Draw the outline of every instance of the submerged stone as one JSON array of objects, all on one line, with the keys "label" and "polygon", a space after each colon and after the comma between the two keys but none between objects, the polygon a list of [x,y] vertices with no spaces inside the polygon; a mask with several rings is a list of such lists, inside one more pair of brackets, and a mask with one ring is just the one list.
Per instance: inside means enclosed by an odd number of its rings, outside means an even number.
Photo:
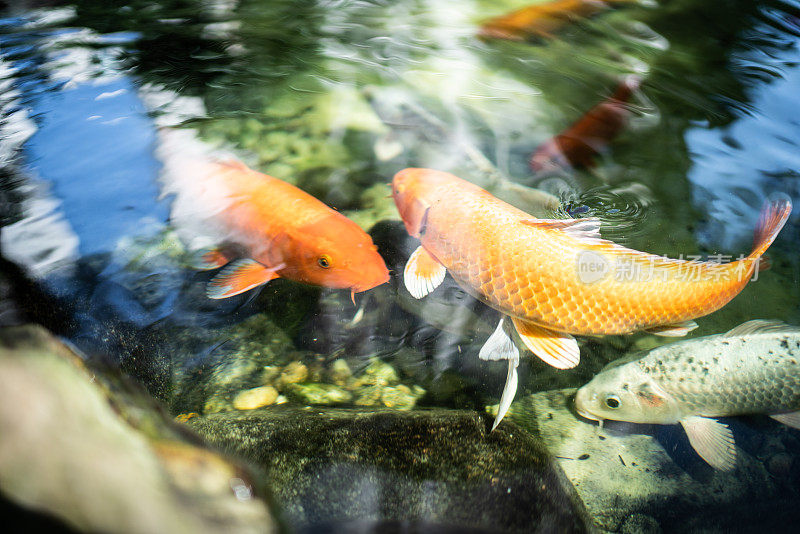
[{"label": "submerged stone", "polygon": [[396,384],[399,380],[396,372],[392,366],[378,358],[374,358],[366,368],[363,375],[357,378],[355,385],[358,386],[366,385],[383,386]]},{"label": "submerged stone", "polygon": [[337,386],[331,384],[317,383],[312,383],[308,384],[294,384],[288,390],[291,396],[296,397],[298,401],[304,404],[326,405],[347,403],[353,398],[351,393]]},{"label": "submerged stone", "polygon": [[274,388],[270,386],[262,386],[242,391],[235,396],[233,400],[233,406],[239,410],[249,410],[273,404],[277,399],[279,395],[278,391]]},{"label": "submerged stone", "polygon": [[379,406],[381,402],[382,392],[382,388],[378,386],[367,386],[358,388],[358,393],[353,403],[358,406]]},{"label": "submerged stone", "polygon": [[306,365],[300,362],[290,362],[283,370],[279,376],[278,381],[280,385],[284,386],[303,382],[308,376],[308,369]]},{"label": "submerged stone", "polygon": [[406,521],[425,523],[427,528],[447,526],[496,532],[587,532],[585,512],[559,467],[538,439],[512,424],[488,434],[488,421],[470,411],[434,410],[404,412],[345,409],[302,409],[286,407],[240,413],[216,414],[189,420],[188,424],[216,445],[263,468],[291,526],[311,532],[323,526],[334,529],[359,521],[375,525]]},{"label": "submerged stone", "polygon": [[401,384],[395,387],[389,387],[385,388],[382,394],[382,401],[385,407],[401,410],[410,410],[415,406],[418,399],[425,394],[425,390],[418,386],[414,386],[413,390],[407,386]]},{"label": "submerged stone", "polygon": [[331,381],[334,384],[342,387],[346,386],[352,377],[352,372],[346,360],[341,358],[335,360],[332,364],[328,374]]}]

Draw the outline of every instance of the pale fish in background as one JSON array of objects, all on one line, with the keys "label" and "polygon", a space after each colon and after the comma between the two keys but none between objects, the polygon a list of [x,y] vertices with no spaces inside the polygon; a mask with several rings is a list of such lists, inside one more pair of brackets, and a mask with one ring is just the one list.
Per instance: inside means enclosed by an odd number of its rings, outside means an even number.
[{"label": "pale fish in background", "polygon": [[719,470],[732,470],[736,464],[736,449],[731,429],[714,418],[750,414],[768,414],[775,419],[794,428],[800,429],[800,328],[773,321],[751,320],[726,333],[677,342],[653,349],[640,359],[621,363],[613,362],[576,393],[575,404],[577,412],[585,418],[601,421],[605,419],[648,424],[682,424],[692,446],[705,461]]}]

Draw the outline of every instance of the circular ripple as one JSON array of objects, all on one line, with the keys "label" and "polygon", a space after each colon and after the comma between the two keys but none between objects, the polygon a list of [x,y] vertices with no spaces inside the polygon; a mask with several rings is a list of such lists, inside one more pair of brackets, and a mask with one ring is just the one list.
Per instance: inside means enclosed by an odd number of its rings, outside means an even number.
[{"label": "circular ripple", "polygon": [[582,192],[575,198],[566,200],[563,207],[571,217],[575,218],[598,217],[602,222],[602,234],[605,238],[618,242],[623,242],[633,236],[645,233],[649,211],[648,207],[652,202],[651,194],[647,186],[635,183],[619,186],[602,186]]}]

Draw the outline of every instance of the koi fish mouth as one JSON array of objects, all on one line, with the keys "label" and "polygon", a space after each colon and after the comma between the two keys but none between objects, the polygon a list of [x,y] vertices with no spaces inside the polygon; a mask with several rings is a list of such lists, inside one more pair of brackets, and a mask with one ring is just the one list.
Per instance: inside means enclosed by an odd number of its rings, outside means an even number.
[{"label": "koi fish mouth", "polygon": [[387,275],[387,280],[383,282],[374,285],[362,286],[354,286],[350,288],[350,294],[352,303],[356,306],[355,295],[362,292],[367,291],[384,283],[389,280]]},{"label": "koi fish mouth", "polygon": [[603,419],[592,414],[586,411],[581,409],[576,406],[576,411],[579,416],[585,419],[601,422],[602,424]]},{"label": "koi fish mouth", "polygon": [[379,277],[375,279],[370,283],[354,285],[349,288],[351,292],[351,300],[355,294],[367,291],[388,282],[390,280],[390,276],[388,270]]},{"label": "koi fish mouth", "polygon": [[[580,388],[576,394],[573,402],[576,413],[581,417],[588,420],[597,421],[602,425],[603,419],[585,410],[582,406],[586,404],[586,391]],[[581,401],[581,397],[584,397],[583,401]]]}]

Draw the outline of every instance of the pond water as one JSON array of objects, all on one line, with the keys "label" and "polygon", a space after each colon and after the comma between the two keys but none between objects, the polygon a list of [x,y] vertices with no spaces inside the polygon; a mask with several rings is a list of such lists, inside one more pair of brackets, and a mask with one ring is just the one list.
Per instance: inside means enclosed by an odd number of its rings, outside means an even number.
[{"label": "pond water", "polygon": [[[762,204],[776,192],[800,202],[800,3],[790,1],[705,2],[700,0],[621,2],[595,16],[570,20],[548,34],[517,40],[478,37],[482,22],[531,3],[524,0],[351,1],[172,0],[168,1],[26,2],[5,9],[0,20],[0,245],[3,257],[19,266],[53,301],[30,306],[29,313],[91,357],[117,364],[181,419],[308,407],[432,412],[466,410],[492,418],[506,379],[506,363],[481,361],[477,354],[501,317],[449,278],[426,299],[413,299],[403,284],[403,268],[419,242],[406,233],[387,186],[396,172],[411,166],[448,171],[539,217],[600,217],[602,236],[636,249],[676,257],[748,254]],[[632,452],[628,434],[663,452],[666,463],[636,482],[634,473],[615,520],[602,523],[617,486],[601,487],[590,475],[605,464],[574,468],[585,436],[595,437],[597,429],[564,406],[558,429],[547,429],[546,392],[581,387],[612,360],[671,341],[641,333],[629,336],[579,337],[582,363],[574,369],[556,370],[527,352],[520,361],[518,394],[506,421],[543,438],[578,491],[594,522],[606,531],[686,528],[753,530],[765,514],[777,530],[789,530],[787,506],[800,502],[800,433],[760,416],[729,419],[747,465],[732,473],[716,473],[695,456],[679,426],[611,426],[609,440]],[[228,299],[207,299],[205,286],[217,272],[195,270],[197,241],[208,228],[203,207],[192,200],[194,162],[230,158],[297,186],[353,220],[370,235],[390,272],[390,282],[358,294],[281,279]],[[749,319],[772,319],[800,326],[800,226],[795,212],[768,251],[770,267],[723,309],[700,319],[692,338],[722,333]],[[535,171],[528,163],[534,151],[611,95],[626,78],[639,83],[625,104],[625,124],[594,159],[594,164]],[[758,495],[781,495],[779,508],[758,500],[750,510],[741,504]],[[421,513],[413,517],[433,531],[449,519]],[[667,497],[656,500],[658,480],[678,481]],[[290,527],[309,528],[313,521],[287,512]],[[716,510],[703,523],[691,501]],[[457,524],[485,528],[480,521],[464,520]],[[329,529],[332,516],[314,516]]]}]

